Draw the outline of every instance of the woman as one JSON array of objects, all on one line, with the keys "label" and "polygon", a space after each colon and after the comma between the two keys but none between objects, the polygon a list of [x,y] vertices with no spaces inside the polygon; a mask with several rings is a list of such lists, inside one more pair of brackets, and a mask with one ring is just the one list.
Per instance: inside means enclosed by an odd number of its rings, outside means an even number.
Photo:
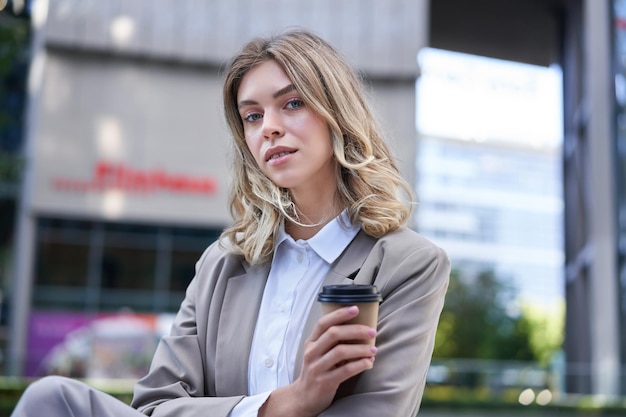
[{"label": "woman", "polygon": [[[137,383],[132,406],[144,414],[156,416],[400,416],[413,417],[419,408],[449,276],[449,260],[442,250],[404,226],[411,215],[411,187],[401,178],[364,98],[361,83],[344,59],[322,39],[305,31],[291,31],[275,37],[250,41],[232,61],[226,73],[224,88],[225,114],[234,139],[233,162],[233,187],[229,204],[235,222],[202,256],[169,336],[163,338],[156,352],[149,374]],[[137,415],[137,411],[119,404],[112,406],[108,398],[77,382],[56,378],[33,384],[25,394],[14,415],[26,415],[33,398],[48,396],[48,402],[65,408],[57,415],[69,415],[81,406],[87,415]],[[323,316],[315,298],[322,285],[344,283],[375,284],[383,295],[377,328],[344,323],[360,313],[354,305]],[[350,341],[376,337],[376,347]],[[109,414],[98,414],[95,409],[115,409]]]}]

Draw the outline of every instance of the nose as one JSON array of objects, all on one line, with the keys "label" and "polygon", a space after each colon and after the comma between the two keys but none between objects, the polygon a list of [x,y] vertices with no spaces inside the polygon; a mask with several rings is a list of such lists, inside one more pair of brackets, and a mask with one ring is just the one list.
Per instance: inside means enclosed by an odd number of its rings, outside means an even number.
[{"label": "nose", "polygon": [[266,111],[263,117],[263,128],[262,132],[265,139],[270,139],[284,135],[284,127],[282,121],[282,119],[278,113],[274,111]]}]

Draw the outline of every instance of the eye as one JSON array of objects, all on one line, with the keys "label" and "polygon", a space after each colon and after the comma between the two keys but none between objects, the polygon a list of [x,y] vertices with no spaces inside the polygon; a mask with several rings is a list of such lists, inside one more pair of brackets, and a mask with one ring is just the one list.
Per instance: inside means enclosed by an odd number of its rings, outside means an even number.
[{"label": "eye", "polygon": [[285,107],[289,109],[296,109],[304,106],[304,101],[300,99],[292,99],[288,101]]},{"label": "eye", "polygon": [[258,120],[262,118],[262,115],[259,113],[248,113],[250,114],[246,114],[243,118],[244,121],[249,122],[253,122]]}]

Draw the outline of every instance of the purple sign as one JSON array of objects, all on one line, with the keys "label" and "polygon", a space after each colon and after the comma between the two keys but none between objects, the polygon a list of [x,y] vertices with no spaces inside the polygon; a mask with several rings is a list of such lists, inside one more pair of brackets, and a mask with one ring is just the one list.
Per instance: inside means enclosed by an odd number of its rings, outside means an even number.
[{"label": "purple sign", "polygon": [[67,335],[81,328],[86,326],[93,320],[93,316],[86,315],[85,313],[67,312],[55,312],[35,311],[30,314],[25,372],[26,376],[31,377],[36,377],[44,375],[46,373],[43,368],[45,359],[57,347],[64,341]]}]

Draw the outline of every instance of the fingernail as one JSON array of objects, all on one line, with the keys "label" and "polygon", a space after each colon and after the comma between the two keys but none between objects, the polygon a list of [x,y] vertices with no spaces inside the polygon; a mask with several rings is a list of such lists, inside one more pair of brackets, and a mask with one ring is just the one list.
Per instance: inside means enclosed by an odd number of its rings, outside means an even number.
[{"label": "fingernail", "polygon": [[375,337],[377,333],[376,329],[370,328],[368,331],[368,335],[371,337]]},{"label": "fingernail", "polygon": [[377,347],[373,346],[372,347],[371,345],[370,350],[372,353],[372,354],[376,354],[377,350]]},{"label": "fingernail", "polygon": [[350,306],[348,312],[349,310],[349,313],[353,315],[358,313],[358,308],[355,306]]}]

